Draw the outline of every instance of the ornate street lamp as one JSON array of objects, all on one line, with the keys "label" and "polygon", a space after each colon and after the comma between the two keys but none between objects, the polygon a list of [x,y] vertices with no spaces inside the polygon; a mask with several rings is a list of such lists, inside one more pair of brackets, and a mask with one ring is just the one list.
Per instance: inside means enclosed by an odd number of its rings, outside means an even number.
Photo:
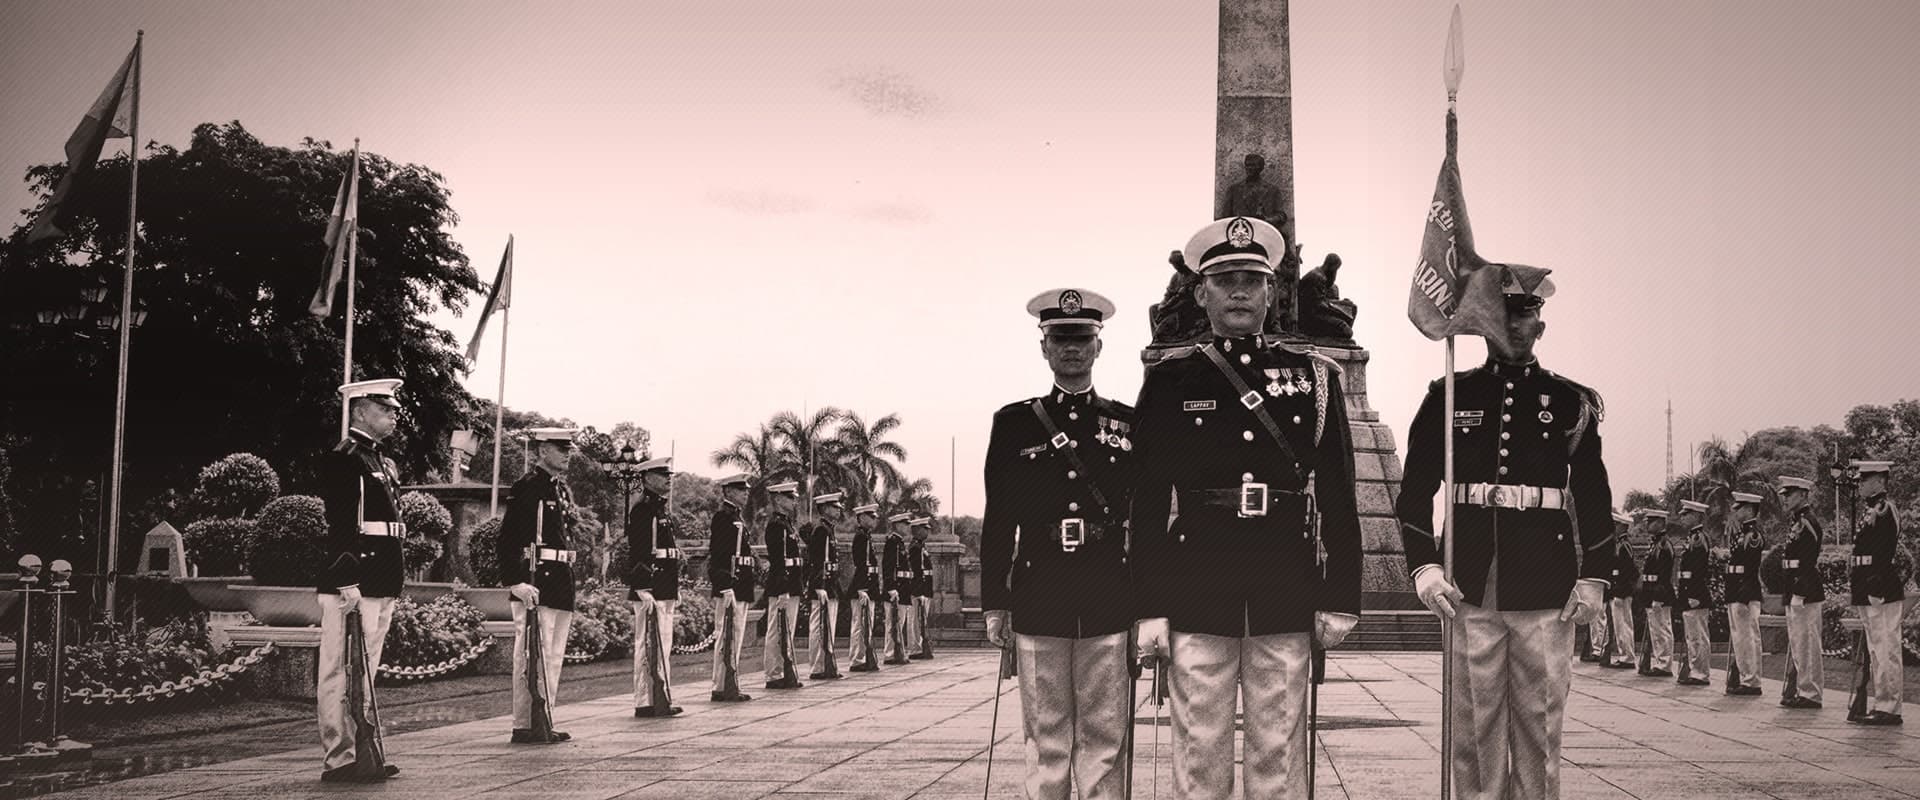
[{"label": "ornate street lamp", "polygon": [[[599,462],[604,474],[610,478],[619,482],[622,490],[622,505],[623,535],[630,522],[631,505],[630,496],[632,487],[641,479],[642,473],[639,468],[642,461],[635,449],[630,443],[623,439],[617,442],[620,446],[616,456]],[[609,532],[604,543],[607,557],[602,557],[601,570],[601,579],[604,584],[612,550]]]},{"label": "ornate street lamp", "polygon": [[1858,493],[1857,488],[1860,478],[1859,469],[1850,463],[1850,459],[1841,458],[1836,447],[1835,456],[1836,461],[1829,466],[1829,472],[1835,484],[1836,514],[1836,528],[1838,528],[1838,506],[1843,495],[1847,498],[1849,505],[1848,523],[1844,540],[1836,530],[1836,543],[1843,544],[1849,543],[1858,527],[1857,518]]}]

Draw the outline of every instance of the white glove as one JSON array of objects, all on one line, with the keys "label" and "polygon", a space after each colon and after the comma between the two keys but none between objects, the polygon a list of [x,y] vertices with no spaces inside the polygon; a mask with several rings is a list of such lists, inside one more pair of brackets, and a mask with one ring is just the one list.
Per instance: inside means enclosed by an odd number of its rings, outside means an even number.
[{"label": "white glove", "polygon": [[350,609],[356,606],[362,598],[361,593],[356,584],[355,586],[343,587],[339,589],[339,604],[342,609]]},{"label": "white glove", "polygon": [[1798,595],[1789,595],[1789,606],[1798,607],[1804,606],[1805,602],[1805,597]]},{"label": "white glove", "polygon": [[890,590],[887,592],[888,602],[898,604],[900,596],[898,590]]},{"label": "white glove", "polygon": [[1874,606],[1880,606],[1888,601],[1876,596],[1869,595],[1868,597],[1869,605]]},{"label": "white glove", "polygon": [[528,605],[537,605],[539,598],[538,589],[529,583],[520,583],[509,587],[510,594],[515,598]]},{"label": "white glove", "polygon": [[1416,593],[1426,607],[1435,614],[1447,619],[1453,619],[1456,614],[1456,604],[1464,601],[1464,595],[1446,579],[1440,567],[1432,567],[1419,570],[1415,576]]},{"label": "white glove", "polygon": [[1358,623],[1359,619],[1356,615],[1339,612],[1316,611],[1314,617],[1315,626],[1314,630],[1315,638],[1323,648],[1337,647]]},{"label": "white glove", "polygon": [[815,601],[824,606],[829,603],[828,592],[824,589],[814,590],[813,594]]},{"label": "white glove", "polygon": [[721,591],[720,600],[730,604],[736,602],[736,597],[734,589],[726,589]]},{"label": "white glove", "polygon": [[871,599],[867,590],[862,589],[857,591],[859,599],[864,602],[871,602]]},{"label": "white glove", "polygon": [[990,610],[985,613],[986,636],[988,641],[996,647],[1004,649],[1010,646],[1008,632],[1010,612],[1006,610]]},{"label": "white glove", "polygon": [[646,589],[638,590],[638,602],[643,606],[642,610],[655,604],[656,600],[651,590]]},{"label": "white glove", "polygon": [[1169,629],[1167,619],[1163,617],[1140,620],[1135,623],[1136,655],[1138,660],[1164,664],[1170,661]]},{"label": "white glove", "polygon": [[1575,624],[1590,624],[1600,616],[1604,601],[1604,587],[1601,581],[1590,579],[1582,579],[1577,581],[1560,616],[1560,621],[1571,621]]},{"label": "white glove", "polygon": [[1689,607],[1696,609],[1700,607],[1701,603],[1697,598],[1689,598],[1688,601]]}]

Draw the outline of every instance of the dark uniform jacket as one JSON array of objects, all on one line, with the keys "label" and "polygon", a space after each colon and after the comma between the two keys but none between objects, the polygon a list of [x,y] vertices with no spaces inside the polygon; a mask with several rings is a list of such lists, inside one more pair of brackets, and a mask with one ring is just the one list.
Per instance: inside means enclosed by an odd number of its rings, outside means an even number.
[{"label": "dark uniform jacket", "polygon": [[766,594],[770,598],[782,595],[799,596],[804,595],[807,585],[805,547],[796,533],[791,520],[785,514],[775,511],[770,513],[764,532],[764,537],[769,566],[766,582]]},{"label": "dark uniform jacket", "polygon": [[1819,572],[1818,563],[1820,557],[1822,532],[1817,522],[1807,509],[1803,508],[1795,514],[1794,527],[1794,537],[1789,543],[1783,556],[1782,564],[1786,577],[1787,594],[1801,596],[1805,603],[1822,602],[1826,597],[1824,583]]},{"label": "dark uniform jacket", "polygon": [[1869,511],[1867,517],[1855,539],[1851,572],[1851,599],[1854,606],[1870,605],[1869,596],[1890,602],[1904,599],[1903,579],[1898,574],[1894,560],[1899,544],[1898,524],[1892,506],[1884,499]]},{"label": "dark uniform jacket", "polygon": [[830,599],[838,599],[841,595],[838,577],[839,560],[834,528],[823,520],[812,525],[805,533],[807,574],[806,588],[809,593],[825,590]]},{"label": "dark uniform jacket", "polygon": [[[1124,516],[1130,511],[1133,408],[1092,393],[1072,394],[1056,388],[1038,401],[1056,429],[1065,437],[1058,445],[1034,412],[1032,399],[1008,404],[995,414],[985,464],[986,502],[981,543],[982,606],[987,610],[1009,610],[1015,633],[1064,638],[1103,636],[1127,630],[1139,612],[1133,606]],[[1067,553],[1062,544],[1061,520],[1081,520],[1083,542]],[[1066,455],[1069,451],[1078,456],[1079,468]]]},{"label": "dark uniform jacket", "polygon": [[707,568],[712,597],[720,597],[724,591],[733,590],[736,602],[751,603],[754,599],[755,565],[740,508],[723,500],[720,507],[710,519],[709,556]]},{"label": "dark uniform jacket", "polygon": [[[1251,391],[1245,398],[1199,347],[1149,367],[1136,408],[1138,423],[1134,452],[1139,476],[1131,514],[1134,572],[1142,617],[1166,617],[1173,631],[1235,637],[1310,632],[1315,611],[1360,613],[1361,541],[1355,496],[1351,442],[1337,365],[1312,351],[1254,336],[1211,342]],[[1267,485],[1267,515],[1241,517],[1237,498],[1245,484]],[[1248,405],[1257,401],[1281,430],[1283,449]],[[1326,556],[1324,566],[1316,558],[1313,518],[1316,506]]]},{"label": "dark uniform jacket", "polygon": [[567,485],[536,466],[515,482],[497,543],[497,559],[503,587],[529,582],[540,592],[539,606],[571,612],[574,608],[574,583],[571,565],[554,560],[540,560],[537,570],[530,569],[528,548],[537,542],[539,547],[564,551],[570,550],[567,536],[566,513],[573,503]]},{"label": "dark uniform jacket", "polygon": [[1467,603],[1485,607],[1488,573],[1497,573],[1495,604],[1499,610],[1518,611],[1563,608],[1578,578],[1606,580],[1612,575],[1613,545],[1612,496],[1598,429],[1604,404],[1594,391],[1534,364],[1513,367],[1490,360],[1481,367],[1457,374],[1454,420],[1444,420],[1444,381],[1434,381],[1412,424],[1402,485],[1396,508],[1410,571],[1442,562],[1437,540],[1431,533],[1433,498],[1443,482],[1445,435],[1451,433],[1454,443],[1456,492],[1476,484],[1539,487],[1563,491],[1569,501],[1561,509],[1500,507],[1455,503],[1454,582]]},{"label": "dark uniform jacket", "polygon": [[1711,561],[1707,545],[1697,537],[1680,556],[1678,583],[1680,594],[1676,605],[1685,610],[1706,610],[1714,607],[1710,585]]},{"label": "dark uniform jacket", "polygon": [[682,561],[676,542],[673,520],[667,514],[667,498],[648,490],[631,509],[626,531],[629,548],[627,584],[631,589],[629,599],[638,600],[640,589],[650,590],[656,600],[677,600]]},{"label": "dark uniform jacket", "polygon": [[1725,568],[1725,598],[1728,603],[1758,602],[1762,600],[1763,593],[1760,581],[1760,566],[1763,554],[1758,534],[1753,523],[1748,521],[1730,551],[1728,562]]},{"label": "dark uniform jacket", "polygon": [[1674,576],[1675,556],[1663,532],[1661,540],[1649,551],[1641,570],[1642,589],[1638,598],[1644,607],[1658,601],[1667,606],[1675,605],[1676,595],[1673,583]]},{"label": "dark uniform jacket", "polygon": [[912,595],[912,572],[906,558],[907,552],[904,538],[896,532],[890,530],[883,546],[881,580],[883,592],[897,592],[900,601],[907,601]]},{"label": "dark uniform jacket", "polygon": [[924,540],[915,537],[907,544],[907,560],[910,565],[911,574],[909,588],[912,595],[920,597],[933,597],[933,571],[930,553]]},{"label": "dark uniform jacket", "polygon": [[391,461],[382,456],[375,441],[357,429],[350,429],[348,437],[320,459],[318,491],[325,507],[328,535],[327,539],[328,565],[315,587],[321,593],[338,594],[340,589],[357,586],[364,598],[399,597],[404,581],[403,539],[396,536],[364,536],[360,522],[397,522],[401,519],[395,499],[399,482]]},{"label": "dark uniform jacket", "polygon": [[881,570],[877,554],[872,547],[872,531],[868,529],[856,529],[851,546],[850,557],[853,561],[853,569],[849,589],[850,593],[866,591],[870,600],[880,599],[881,589]]},{"label": "dark uniform jacket", "polygon": [[1609,600],[1620,599],[1632,600],[1637,594],[1641,586],[1640,572],[1624,539],[1618,539],[1609,576],[1610,583],[1606,595]]}]

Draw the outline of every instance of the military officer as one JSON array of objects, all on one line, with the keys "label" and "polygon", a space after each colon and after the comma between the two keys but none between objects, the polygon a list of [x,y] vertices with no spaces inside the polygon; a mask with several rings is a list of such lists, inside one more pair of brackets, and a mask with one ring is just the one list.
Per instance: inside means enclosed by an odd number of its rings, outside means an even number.
[{"label": "military officer", "polygon": [[[570,740],[568,733],[536,731],[532,726],[534,698],[528,687],[528,670],[540,676],[549,719],[554,705],[574,608],[574,581],[572,573],[575,551],[570,548],[566,515],[573,505],[565,474],[575,448],[573,428],[538,428],[527,431],[534,448],[532,467],[514,485],[496,545],[502,584],[510,589],[515,633],[512,692],[513,742],[545,744]],[[528,615],[537,615],[543,664],[527,664]]]},{"label": "military officer", "polygon": [[806,571],[805,548],[792,519],[799,502],[799,484],[795,481],[783,481],[765,486],[771,506],[763,534],[768,562],[766,586],[767,599],[763,656],[767,689],[798,689],[804,686],[792,671],[795,660],[793,641],[801,599],[806,593]]},{"label": "military officer", "polygon": [[904,665],[909,663],[905,626],[908,615],[901,605],[912,606],[913,572],[908,560],[906,540],[912,513],[896,513],[889,516],[890,530],[883,546],[881,570],[885,595],[885,630],[884,663],[890,665]]},{"label": "military officer", "polygon": [[[672,458],[646,460],[638,466],[644,491],[629,513],[626,532],[629,546],[627,583],[635,615],[634,677],[636,718],[657,716],[654,700],[656,671],[661,679],[658,690],[668,698],[667,716],[681,713],[681,707],[671,705],[671,652],[682,559],[676,540],[674,522],[668,515],[668,499],[672,478]],[[654,627],[648,628],[649,611],[654,613]],[[655,652],[669,657],[654,659]]]},{"label": "military officer", "polygon": [[[1611,629],[1610,599],[1613,592],[1613,584],[1619,581],[1622,564],[1616,559],[1609,571],[1608,603],[1604,605],[1592,624],[1588,625],[1588,647],[1579,654],[1582,661],[1610,664],[1611,640],[1615,633]],[[1625,541],[1632,522],[1632,517],[1615,509],[1611,514],[1614,527],[1614,545],[1616,556]]]},{"label": "military officer", "polygon": [[745,622],[748,605],[753,601],[757,567],[743,515],[751,479],[743,473],[722,477],[717,483],[722,494],[721,505],[711,518],[709,534],[710,549],[707,569],[713,599],[714,629],[717,640],[714,648],[712,702],[742,702],[752,700],[751,695],[740,692],[737,682],[740,654],[745,638]]},{"label": "military officer", "polygon": [[1607,593],[1610,621],[1611,648],[1601,661],[1602,666],[1612,668],[1633,668],[1637,653],[1634,631],[1634,599],[1640,587],[1640,574],[1634,559],[1628,536],[1616,527],[1616,537]]},{"label": "military officer", "polygon": [[811,678],[815,680],[831,680],[843,677],[833,659],[835,629],[841,592],[839,585],[839,561],[835,529],[844,517],[843,492],[831,492],[812,497],[816,520],[805,533],[807,590],[809,597]]},{"label": "military officer", "polygon": [[1016,651],[1026,747],[1026,796],[1031,800],[1080,798],[1122,798],[1129,761],[1124,751],[1129,720],[1127,635],[1133,622],[1125,522],[1130,503],[1133,408],[1095,393],[1091,370],[1103,347],[1098,332],[1115,311],[1111,301],[1089,290],[1070,288],[1044,291],[1026,305],[1039,320],[1041,353],[1054,377],[1047,394],[1009,404],[995,412],[985,464],[986,503],[981,540],[982,597],[988,641]]},{"label": "military officer", "polygon": [[933,594],[933,564],[927,542],[931,532],[932,519],[928,516],[910,520],[912,538],[908,544],[907,559],[911,571],[912,597],[906,632],[908,646],[914,648],[910,660],[925,660],[934,658],[931,647],[930,622]]},{"label": "military officer", "polygon": [[879,671],[879,666],[872,644],[876,598],[884,597],[880,589],[881,575],[878,552],[873,549],[873,535],[878,513],[878,504],[864,504],[854,508],[855,531],[850,551],[853,567],[849,590],[850,632],[849,671],[860,672]]},{"label": "military officer", "polygon": [[1671,615],[1676,599],[1673,575],[1677,560],[1671,543],[1679,529],[1669,524],[1667,512],[1649,511],[1645,514],[1649,518],[1654,540],[1641,569],[1642,585],[1639,600],[1644,609],[1645,625],[1648,641],[1647,658],[1639,671],[1640,675],[1650,677],[1672,677],[1673,625]]},{"label": "military officer", "polygon": [[1786,584],[1785,608],[1787,625],[1790,672],[1796,678],[1784,686],[1780,705],[1790,708],[1821,709],[1823,681],[1822,618],[1825,590],[1818,568],[1823,532],[1809,509],[1813,481],[1801,477],[1783,476],[1776,479],[1791,522],[1791,533],[1782,561]]},{"label": "military officer", "polygon": [[1703,524],[1706,505],[1690,501],[1682,501],[1681,526],[1688,530],[1687,545],[1679,557],[1676,606],[1682,609],[1682,620],[1686,646],[1686,654],[1676,679],[1678,685],[1701,686],[1710,685],[1711,644],[1708,628],[1714,606],[1709,582],[1711,565]]},{"label": "military officer", "polygon": [[1901,621],[1905,604],[1904,580],[1895,562],[1900,533],[1895,509],[1887,493],[1887,478],[1891,461],[1854,461],[1849,465],[1860,473],[1857,493],[1864,501],[1862,526],[1855,538],[1850,577],[1852,601],[1864,623],[1870,666],[1870,695],[1866,716],[1848,721],[1866,725],[1900,725],[1903,684]]},{"label": "military officer", "polygon": [[1759,677],[1760,659],[1759,618],[1762,596],[1760,573],[1763,545],[1756,523],[1761,497],[1757,494],[1732,492],[1732,512],[1738,526],[1724,570],[1724,596],[1728,615],[1730,636],[1730,660],[1734,668],[1730,673],[1726,695],[1755,696],[1762,694]]},{"label": "military officer", "polygon": [[[1539,311],[1555,289],[1545,277],[1531,292],[1509,275],[1504,287],[1507,324],[1501,336],[1486,336],[1487,364],[1456,377],[1456,411],[1445,420],[1442,381],[1434,382],[1410,429],[1406,468],[1397,510],[1417,595],[1437,613],[1453,619],[1451,682],[1454,731],[1452,775],[1461,798],[1558,798],[1562,723],[1571,675],[1569,658],[1574,626],[1599,615],[1610,577],[1613,552],[1612,495],[1598,429],[1605,409],[1598,393],[1540,366],[1533,351],[1546,326]],[[1429,532],[1433,497],[1441,483],[1444,437],[1451,436],[1455,450],[1453,581],[1442,573],[1439,544]]]},{"label": "military officer", "polygon": [[[1235,216],[1210,223],[1193,236],[1184,251],[1184,263],[1200,277],[1193,296],[1208,317],[1212,340],[1177,351],[1148,369],[1136,407],[1138,425],[1132,440],[1139,475],[1131,515],[1134,573],[1141,612],[1137,636],[1143,657],[1166,663],[1172,700],[1174,793],[1182,798],[1225,798],[1234,794],[1236,698],[1245,706],[1245,797],[1306,797],[1307,703],[1313,643],[1336,647],[1359,619],[1361,554],[1351,443],[1338,367],[1310,347],[1272,338],[1263,333],[1274,293],[1274,268],[1289,251],[1281,233],[1262,220]],[[1324,570],[1316,558],[1315,519],[1326,551]]]},{"label": "military officer", "polygon": [[355,782],[384,779],[400,771],[392,764],[355,773],[356,725],[348,707],[349,679],[345,621],[347,610],[357,609],[366,649],[365,662],[369,675],[359,676],[367,710],[374,707],[372,671],[378,667],[395,600],[404,585],[403,543],[406,535],[395,500],[399,484],[393,462],[381,453],[380,445],[394,430],[400,405],[394,396],[403,382],[394,378],[347,383],[337,390],[350,410],[348,436],[319,460],[319,494],[324,504],[328,531],[328,566],[317,587],[321,616],[317,709],[323,752],[323,782]]}]

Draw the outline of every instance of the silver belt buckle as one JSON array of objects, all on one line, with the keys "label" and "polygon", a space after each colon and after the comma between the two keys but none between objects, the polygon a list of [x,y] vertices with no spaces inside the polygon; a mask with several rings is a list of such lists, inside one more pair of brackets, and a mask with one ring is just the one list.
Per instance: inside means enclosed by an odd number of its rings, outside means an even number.
[{"label": "silver belt buckle", "polygon": [[1263,517],[1267,515],[1269,499],[1268,484],[1260,482],[1243,482],[1240,487],[1238,510],[1238,518],[1248,518]]},{"label": "silver belt buckle", "polygon": [[1059,526],[1061,539],[1062,551],[1068,553],[1076,552],[1077,547],[1085,543],[1085,522],[1083,518],[1069,518],[1060,520]]},{"label": "silver belt buckle", "polygon": [[1488,488],[1487,505],[1498,508],[1508,508],[1521,511],[1524,507],[1524,494],[1519,487],[1513,487],[1495,484]]}]

